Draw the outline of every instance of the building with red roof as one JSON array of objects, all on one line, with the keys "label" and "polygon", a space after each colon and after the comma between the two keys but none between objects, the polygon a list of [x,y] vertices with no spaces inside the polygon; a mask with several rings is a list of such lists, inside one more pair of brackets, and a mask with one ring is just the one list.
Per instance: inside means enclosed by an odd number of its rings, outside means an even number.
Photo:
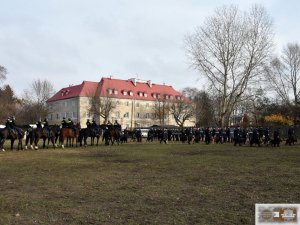
[{"label": "building with red roof", "polygon": [[[181,93],[177,91],[171,86],[163,84],[153,84],[150,80],[146,81],[134,78],[126,80],[115,79],[111,78],[102,78],[100,82],[84,81],[80,84],[63,88],[51,97],[47,102],[49,109],[49,113],[48,117],[51,124],[59,124],[63,118],[71,118],[75,123],[79,121],[83,128],[86,123],[87,119],[95,118],[99,124],[117,121],[124,128],[148,127],[155,124],[162,125],[177,125],[173,117],[168,113],[167,106],[171,102],[185,100],[187,99]],[[194,126],[194,121],[186,121],[185,126]]]}]

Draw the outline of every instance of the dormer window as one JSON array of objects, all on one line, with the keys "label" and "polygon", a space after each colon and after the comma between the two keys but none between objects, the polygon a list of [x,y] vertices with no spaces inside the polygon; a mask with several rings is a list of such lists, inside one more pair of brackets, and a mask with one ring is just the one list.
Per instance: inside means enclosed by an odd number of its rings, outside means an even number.
[{"label": "dormer window", "polygon": [[112,94],[112,91],[114,90],[110,89],[107,89],[108,94]]},{"label": "dormer window", "polygon": [[156,97],[156,93],[152,93],[152,95],[155,99]]},{"label": "dormer window", "polygon": [[171,95],[170,94],[170,99],[173,100],[173,96]]},{"label": "dormer window", "polygon": [[165,95],[165,99],[169,99],[169,95]]},{"label": "dormer window", "polygon": [[127,95],[127,91],[125,90],[122,91],[123,95]]},{"label": "dormer window", "polygon": [[139,96],[143,97],[141,96],[143,96],[143,92],[139,92],[139,94],[138,92]]},{"label": "dormer window", "polygon": [[132,96],[133,96],[133,92],[131,91],[129,91],[129,95]]},{"label": "dormer window", "polygon": [[114,94],[117,95],[118,94],[118,90],[116,89],[114,89]]},{"label": "dormer window", "polygon": [[144,96],[145,97],[147,97],[147,93],[145,91]]},{"label": "dormer window", "polygon": [[181,100],[181,96],[176,96],[177,101],[178,100]]}]

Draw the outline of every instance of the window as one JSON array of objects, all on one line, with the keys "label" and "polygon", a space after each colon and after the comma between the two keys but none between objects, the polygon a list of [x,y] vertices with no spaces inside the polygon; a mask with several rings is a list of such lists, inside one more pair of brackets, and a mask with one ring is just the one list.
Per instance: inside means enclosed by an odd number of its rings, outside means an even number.
[{"label": "window", "polygon": [[147,93],[144,93],[144,97],[147,97]]},{"label": "window", "polygon": [[124,118],[129,118],[129,112],[127,112],[124,114]]},{"label": "window", "polygon": [[107,89],[108,94],[112,94],[112,89]]},{"label": "window", "polygon": [[72,118],[77,118],[76,113],[77,112],[73,112],[72,114]]},{"label": "window", "polygon": [[123,95],[127,95],[127,91],[125,90],[121,91],[123,92]]},{"label": "window", "polygon": [[141,96],[143,96],[143,92],[139,92],[139,96],[143,97]]},{"label": "window", "polygon": [[146,113],[145,116],[145,118],[149,119],[150,118],[150,114],[148,113]]},{"label": "window", "polygon": [[129,106],[129,102],[128,101],[124,104],[127,106]]},{"label": "window", "polygon": [[120,112],[119,111],[115,113],[115,117],[119,119],[120,117]]},{"label": "window", "polygon": [[56,119],[60,119],[60,118],[59,114],[56,114]]},{"label": "window", "polygon": [[140,113],[138,111],[136,114],[136,118],[140,118]]},{"label": "window", "polygon": [[129,95],[132,96],[133,96],[133,92],[131,91],[129,91]]},{"label": "window", "polygon": [[118,94],[118,90],[116,89],[114,89],[114,94],[117,95]]}]

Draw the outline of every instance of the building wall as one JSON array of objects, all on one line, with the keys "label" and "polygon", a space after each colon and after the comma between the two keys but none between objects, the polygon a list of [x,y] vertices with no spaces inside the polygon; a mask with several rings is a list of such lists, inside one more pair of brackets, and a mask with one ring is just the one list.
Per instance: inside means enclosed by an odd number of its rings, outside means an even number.
[{"label": "building wall", "polygon": [[[124,128],[148,127],[155,124],[160,125],[159,119],[155,119],[154,114],[155,101],[150,101],[131,99],[125,99],[111,98],[115,106],[115,107],[111,112],[109,118],[110,122],[114,123],[115,119]],[[50,112],[48,117],[50,124],[60,124],[63,117],[70,118],[74,121],[74,123],[80,122],[81,127],[86,127],[86,123],[87,119],[91,119],[95,116],[89,113],[90,103],[91,97],[77,97],[75,98],[66,99],[50,102],[48,104],[50,108]],[[164,122],[164,125],[177,125],[172,115],[166,115]],[[186,121],[185,126],[194,126],[196,122],[192,121]],[[95,118],[98,123],[101,124],[105,121],[100,116],[99,118]],[[101,97],[104,102],[107,97]]]},{"label": "building wall", "polygon": [[61,100],[50,102],[48,102],[49,112],[48,117],[50,125],[51,124],[60,124],[63,118],[63,117],[70,118],[75,122],[78,122],[79,114],[79,106],[78,102],[80,98],[76,97],[77,98],[73,98]]}]

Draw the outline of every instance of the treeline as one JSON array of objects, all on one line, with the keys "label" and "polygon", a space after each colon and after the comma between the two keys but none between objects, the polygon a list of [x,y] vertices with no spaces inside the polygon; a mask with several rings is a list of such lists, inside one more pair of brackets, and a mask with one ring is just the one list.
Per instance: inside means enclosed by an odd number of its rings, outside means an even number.
[{"label": "treeline", "polygon": [[48,81],[39,79],[32,82],[27,90],[24,91],[21,97],[17,97],[14,92],[11,86],[7,84],[3,85],[3,82],[6,80],[7,72],[6,68],[0,65],[0,83],[2,84],[0,87],[0,124],[4,124],[8,117],[15,116],[17,120],[17,124],[23,124],[34,123],[40,119],[47,118],[48,110],[46,102],[49,97],[54,93],[54,89],[52,84]]}]

